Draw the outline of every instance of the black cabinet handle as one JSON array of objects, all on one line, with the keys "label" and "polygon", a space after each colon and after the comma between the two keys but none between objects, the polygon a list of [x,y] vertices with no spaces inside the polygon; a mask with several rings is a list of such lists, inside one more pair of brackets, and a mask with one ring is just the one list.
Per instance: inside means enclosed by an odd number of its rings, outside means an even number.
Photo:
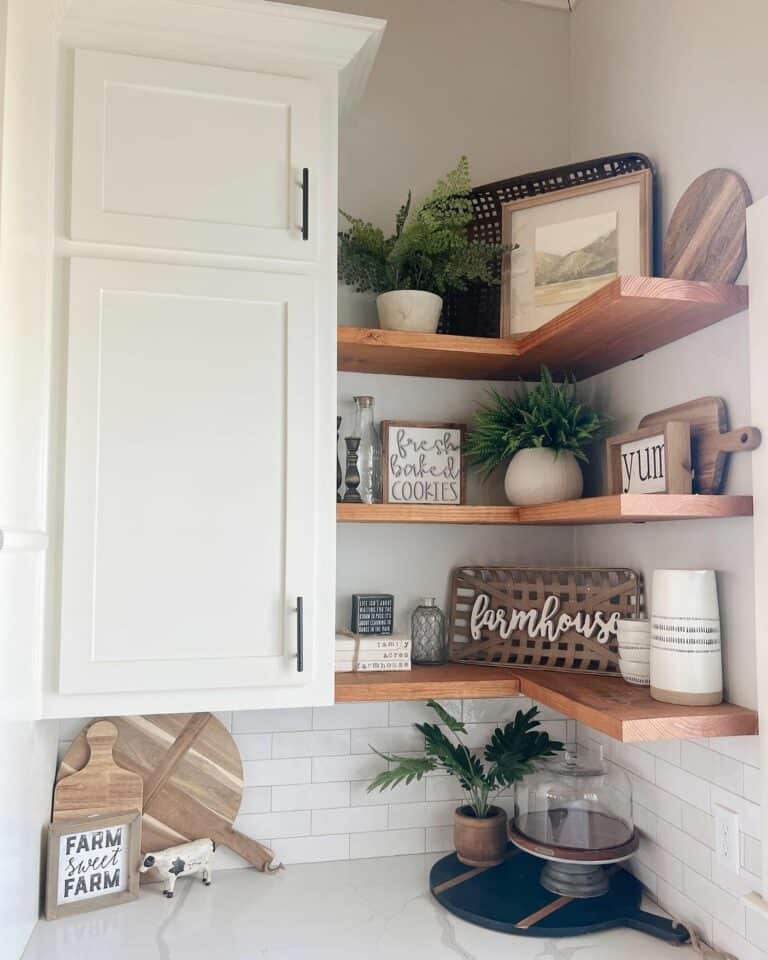
[{"label": "black cabinet handle", "polygon": [[302,171],[302,180],[301,184],[302,194],[302,237],[304,241],[309,241],[309,168],[304,167]]},{"label": "black cabinet handle", "polygon": [[304,642],[303,619],[303,596],[298,596],[297,602],[297,672],[303,672],[304,668]]}]

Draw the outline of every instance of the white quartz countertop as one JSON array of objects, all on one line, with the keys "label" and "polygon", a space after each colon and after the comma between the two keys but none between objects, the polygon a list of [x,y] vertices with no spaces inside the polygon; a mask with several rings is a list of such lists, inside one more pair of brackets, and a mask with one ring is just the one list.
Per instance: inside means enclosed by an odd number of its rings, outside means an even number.
[{"label": "white quartz countertop", "polygon": [[214,872],[213,885],[207,888],[196,878],[179,879],[174,900],[163,898],[160,884],[143,886],[138,901],[50,922],[41,919],[23,956],[25,960],[201,960],[457,960],[644,960],[682,960],[696,956],[690,948],[674,947],[640,933],[623,929],[580,937],[554,940],[511,936],[476,927],[454,917],[437,904],[428,890],[428,871],[439,855],[422,855],[292,866],[272,877],[248,869]]}]

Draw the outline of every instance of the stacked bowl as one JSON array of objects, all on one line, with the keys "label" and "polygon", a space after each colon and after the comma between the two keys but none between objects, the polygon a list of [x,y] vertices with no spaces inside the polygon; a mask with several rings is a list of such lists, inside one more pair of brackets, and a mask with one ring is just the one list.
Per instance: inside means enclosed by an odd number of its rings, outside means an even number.
[{"label": "stacked bowl", "polygon": [[650,655],[651,633],[648,619],[622,619],[618,621],[617,636],[619,652],[619,667],[622,677],[629,683],[646,686],[650,685]]}]

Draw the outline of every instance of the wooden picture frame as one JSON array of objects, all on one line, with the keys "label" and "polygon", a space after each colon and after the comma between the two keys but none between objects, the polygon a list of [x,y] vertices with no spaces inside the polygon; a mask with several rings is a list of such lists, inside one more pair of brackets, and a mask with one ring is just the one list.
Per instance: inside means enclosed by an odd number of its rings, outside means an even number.
[{"label": "wooden picture frame", "polygon": [[[621,274],[651,275],[652,269],[652,234],[653,176],[650,168],[610,178],[502,204],[502,238],[505,245],[519,244],[517,248],[504,254],[502,263],[500,336],[505,337],[519,335],[539,328]],[[587,240],[593,233],[612,229],[615,234],[615,261],[605,259],[605,252],[601,251],[605,263],[615,263],[615,268],[603,274],[566,279],[537,286],[537,235],[551,237],[541,243],[567,244],[568,238],[578,236],[580,224],[585,232],[582,248],[576,247],[570,252],[582,251],[598,243],[598,239]],[[549,254],[553,259],[547,269],[567,271],[566,245]],[[553,234],[558,228],[565,232],[559,237]],[[600,263],[600,256],[595,252],[595,259]],[[606,221],[612,217],[612,227]]]},{"label": "wooden picture frame", "polygon": [[[467,428],[463,423],[382,420],[381,425],[383,499],[385,503],[416,504],[427,507],[431,505],[459,505],[465,503],[466,465],[463,450]],[[407,454],[401,440],[392,435],[391,431],[405,431],[408,442]],[[435,463],[423,465],[416,462],[423,455],[432,453]],[[458,459],[458,469],[450,463],[454,452]],[[420,450],[417,446],[425,441],[431,448]],[[443,453],[442,448],[451,442],[454,448]],[[446,432],[452,435],[448,442],[445,437]]]},{"label": "wooden picture frame", "polygon": [[[49,824],[45,900],[45,918],[51,920],[137,899],[139,892],[139,870],[141,854],[141,814],[135,810],[124,813],[89,817],[78,820],[64,820]],[[109,883],[108,892],[103,892],[105,883]]]},{"label": "wooden picture frame", "polygon": [[449,659],[453,662],[595,674],[618,675],[618,651],[617,620],[625,618],[637,618],[643,615],[643,589],[641,575],[628,568],[617,568],[518,566],[491,567],[468,565],[452,570],[449,620]]},{"label": "wooden picture frame", "polygon": [[[651,426],[611,437],[606,440],[606,459],[610,494],[647,494],[651,493],[690,494],[693,489],[693,480],[690,423],[671,420],[664,424]],[[659,451],[659,444],[643,445],[643,441],[651,441],[659,437],[663,438],[663,451]]]}]

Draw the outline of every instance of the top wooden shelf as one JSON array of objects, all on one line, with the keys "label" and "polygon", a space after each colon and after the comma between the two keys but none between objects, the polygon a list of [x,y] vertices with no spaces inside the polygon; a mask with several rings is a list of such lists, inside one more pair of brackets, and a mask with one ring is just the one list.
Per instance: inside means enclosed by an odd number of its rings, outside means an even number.
[{"label": "top wooden shelf", "polygon": [[338,369],[342,371],[480,380],[537,379],[543,363],[557,376],[572,374],[580,380],[609,369],[682,338],[748,308],[747,286],[625,275],[619,277],[541,327],[529,333],[509,338],[481,338],[434,334],[418,334],[353,327],[338,327]]}]

